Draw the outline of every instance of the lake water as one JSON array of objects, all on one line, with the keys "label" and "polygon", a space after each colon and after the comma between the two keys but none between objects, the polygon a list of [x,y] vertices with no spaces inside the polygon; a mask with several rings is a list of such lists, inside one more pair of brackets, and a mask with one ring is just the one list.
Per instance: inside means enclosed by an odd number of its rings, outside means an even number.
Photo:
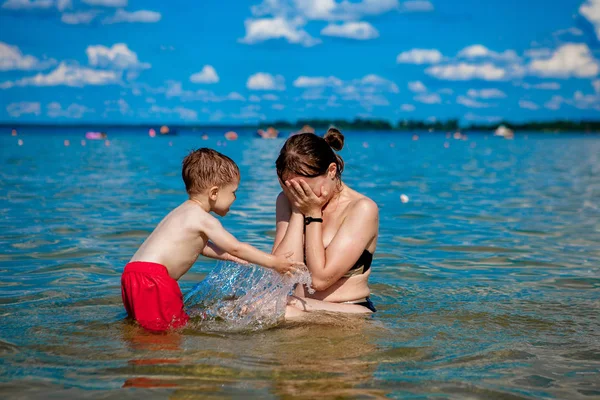
[{"label": "lake water", "polygon": [[[262,140],[242,131],[239,140],[225,143],[221,132],[209,132],[209,140],[202,140],[199,132],[181,132],[179,136],[151,138],[142,130],[110,130],[110,143],[89,140],[82,146],[83,130],[27,128],[13,138],[7,129],[0,133],[0,391],[1,397],[56,398],[335,398],[496,399],[544,398],[587,399],[600,397],[600,135],[519,133],[512,142],[483,133],[469,134],[468,140],[456,140],[441,133],[421,133],[416,141],[407,133],[348,132],[343,156],[346,162],[345,183],[375,200],[380,208],[380,235],[371,278],[372,299],[380,311],[370,318],[332,316],[250,333],[212,333],[193,328],[161,335],[150,334],[122,320],[125,315],[120,296],[120,275],[124,265],[162,217],[186,198],[180,175],[181,159],[193,148],[208,146],[224,152],[241,165],[242,181],[231,213],[221,222],[240,239],[269,251],[274,233],[275,200],[279,189],[273,164],[284,139]],[[216,265],[211,259],[201,259],[179,283],[185,294]]]}]

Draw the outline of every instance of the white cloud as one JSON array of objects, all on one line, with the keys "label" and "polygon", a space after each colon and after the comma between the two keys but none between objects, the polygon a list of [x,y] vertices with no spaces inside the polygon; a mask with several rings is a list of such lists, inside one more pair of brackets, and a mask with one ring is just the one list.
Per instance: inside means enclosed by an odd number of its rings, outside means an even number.
[{"label": "white cloud", "polygon": [[264,114],[257,112],[260,110],[260,106],[256,105],[249,105],[240,109],[240,113],[236,114],[231,114],[231,117],[235,119],[252,120],[263,120],[267,118]]},{"label": "white cloud", "polygon": [[274,104],[270,107],[273,109],[277,110],[281,110],[285,109],[285,105],[281,104]]},{"label": "white cloud", "polygon": [[572,100],[569,101],[569,104],[579,109],[584,109],[582,110],[589,109],[600,110],[600,95],[594,94],[584,94],[580,91],[576,91]]},{"label": "white cloud", "polygon": [[93,110],[85,106],[78,104],[70,104],[67,108],[63,109],[60,103],[56,102],[52,102],[47,105],[47,115],[52,118],[63,117],[77,119],[81,118],[85,113],[93,112]]},{"label": "white cloud", "polygon": [[424,84],[420,81],[414,81],[408,83],[409,90],[413,91],[411,92],[420,93],[428,91]]},{"label": "white cloud", "polygon": [[247,99],[251,102],[260,102],[261,100],[260,96],[252,95]]},{"label": "white cloud", "polygon": [[501,53],[490,50],[482,45],[478,44],[476,45],[472,45],[465,48],[458,53],[458,57],[470,59],[475,59],[484,58],[496,60],[501,61],[518,61],[519,59],[518,55],[512,50],[507,50]]},{"label": "white cloud", "polygon": [[125,43],[118,43],[110,47],[99,45],[88,46],[86,52],[89,64],[95,66],[102,68],[107,68],[117,70],[137,70],[150,68],[150,64],[140,62],[135,52],[131,51]]},{"label": "white cloud", "polygon": [[360,40],[367,40],[379,37],[379,33],[372,25],[367,22],[346,22],[340,25],[336,24],[330,24],[321,30],[321,34],[327,36],[341,37],[346,38]]},{"label": "white cloud", "polygon": [[426,12],[433,11],[434,7],[432,3],[428,1],[424,0],[409,0],[411,1],[406,1],[402,3],[402,10],[412,12]]},{"label": "white cloud", "polygon": [[128,2],[128,0],[82,0],[83,3],[94,6],[115,7],[123,7],[127,6]]},{"label": "white cloud", "polygon": [[422,64],[434,64],[439,62],[443,59],[443,55],[439,51],[435,49],[413,49],[408,51],[398,54],[396,61],[399,63]]},{"label": "white cloud", "polygon": [[509,75],[505,69],[498,67],[491,63],[475,64],[461,62],[457,64],[430,66],[425,72],[430,75],[442,80],[464,80],[479,79],[492,81],[505,79]]},{"label": "white cloud", "polygon": [[194,83],[200,83],[211,84],[219,82],[219,77],[216,72],[214,68],[210,65],[205,65],[201,71],[194,74],[190,76],[190,81]]},{"label": "white cloud", "polygon": [[108,70],[97,70],[63,62],[61,62],[55,69],[47,74],[39,73],[32,77],[23,78],[14,82],[4,82],[2,86],[4,88],[15,86],[54,86],[63,85],[77,87],[81,87],[87,85],[102,85],[119,83],[121,79],[121,72]]},{"label": "white cloud", "polygon": [[183,101],[198,101],[208,103],[214,103],[226,101],[246,101],[245,97],[235,91],[223,96],[214,94],[214,92],[206,90],[198,90],[194,91],[190,90],[184,90],[181,82],[171,80],[166,82],[167,83],[166,87],[162,87],[157,89],[146,87],[146,90],[153,93],[164,93],[165,97],[169,98],[176,97],[180,98]]},{"label": "white cloud", "polygon": [[585,94],[580,91],[575,91],[573,98],[565,98],[561,96],[557,95],[553,96],[549,101],[544,104],[544,107],[553,110],[557,110],[561,108],[562,104],[566,104],[581,110],[587,110],[591,109],[600,111],[600,94]]},{"label": "white cloud", "polygon": [[380,76],[373,74],[369,74],[361,78],[344,81],[332,76],[328,77],[311,77],[301,76],[294,82],[294,86],[299,87],[306,88],[299,99],[306,101],[326,101],[326,104],[314,104],[311,106],[304,104],[308,108],[315,107],[321,109],[325,109],[329,107],[339,107],[341,104],[337,102],[338,98],[345,101],[356,102],[366,109],[370,110],[375,106],[388,106],[391,102],[381,93],[398,93],[400,88],[393,82]]},{"label": "white cloud", "polygon": [[540,76],[549,77],[565,78],[574,77],[592,77],[597,75],[600,70],[600,65],[594,58],[590,50],[586,44],[567,43],[556,50],[549,58],[533,60],[528,67],[531,74]]},{"label": "white cloud", "polygon": [[325,77],[317,77],[300,76],[292,83],[296,87],[313,87],[336,86],[340,86],[343,82],[338,78],[333,76]]},{"label": "white cloud", "polygon": [[519,102],[519,106],[522,108],[532,110],[538,110],[539,108],[539,107],[536,103],[526,100],[520,100]]},{"label": "white cloud", "polygon": [[274,76],[268,73],[264,73],[260,72],[250,76],[247,81],[246,85],[248,89],[255,90],[275,90],[280,91],[285,90],[285,78],[281,75],[276,75]]},{"label": "white cloud", "polygon": [[46,9],[54,6],[55,2],[52,0],[8,0],[3,3],[2,8],[14,10],[21,10],[42,9]]},{"label": "white cloud", "polygon": [[559,83],[553,82],[543,82],[541,83],[532,85],[527,83],[523,83],[521,86],[525,89],[529,89],[533,88],[535,89],[550,90],[558,90],[562,87]]},{"label": "white cloud", "polygon": [[580,14],[586,18],[595,28],[598,40],[600,40],[600,0],[588,0],[580,6],[579,10]]},{"label": "white cloud", "polygon": [[441,97],[436,93],[427,94],[425,93],[414,97],[414,101],[415,100],[422,103],[429,104],[437,104],[441,103]]},{"label": "white cloud", "polygon": [[410,104],[404,104],[400,107],[401,111],[408,112],[412,112],[417,108],[414,105]]},{"label": "white cloud", "polygon": [[249,19],[245,21],[246,36],[238,41],[247,44],[253,44],[272,39],[286,39],[289,43],[298,44],[307,47],[313,46],[321,42],[321,40],[314,38],[307,33],[303,28],[305,24],[305,20],[301,18],[297,18],[290,20],[280,17],[275,18]]},{"label": "white cloud", "polygon": [[19,117],[22,115],[29,114],[40,115],[41,111],[40,102],[15,102],[17,103],[12,103],[7,106],[6,110],[11,117]]},{"label": "white cloud", "polygon": [[491,89],[484,89],[478,90],[472,89],[468,90],[467,95],[474,98],[481,98],[485,99],[496,98],[505,98],[506,94],[500,90],[498,89],[493,88]]},{"label": "white cloud", "polygon": [[261,4],[251,7],[253,16],[266,16],[264,15],[299,17],[309,20],[340,21],[345,20],[358,20],[365,16],[369,16],[380,15],[400,8],[398,0],[364,0],[356,2],[345,1],[339,2],[332,0],[264,0]]},{"label": "white cloud", "polygon": [[553,33],[554,36],[568,35],[577,36],[581,36],[584,34],[583,31],[577,28],[573,27],[565,29],[559,30]]},{"label": "white cloud", "polygon": [[537,58],[546,58],[551,56],[552,54],[552,50],[548,48],[538,48],[534,49],[530,49],[525,51],[525,55],[528,57],[536,59]]},{"label": "white cloud", "polygon": [[554,95],[549,101],[544,104],[544,107],[548,109],[555,110],[556,110],[560,109],[561,105],[565,100],[562,96],[556,95]]},{"label": "white cloud", "polygon": [[56,60],[47,60],[39,61],[36,57],[29,55],[24,55],[17,46],[12,46],[4,42],[0,42],[0,71],[17,70],[24,70],[43,69],[56,63]]},{"label": "white cloud", "polygon": [[264,94],[262,97],[262,99],[269,101],[275,101],[279,100],[279,97],[273,94]]},{"label": "white cloud", "polygon": [[365,88],[367,92],[381,91],[387,91],[393,93],[398,93],[399,89],[397,85],[393,82],[377,75],[373,74],[370,74],[365,76],[360,80],[360,84]]},{"label": "white cloud", "polygon": [[60,20],[64,23],[73,25],[78,24],[89,24],[98,14],[98,12],[94,10],[88,11],[80,11],[72,13],[63,13]]},{"label": "white cloud", "polygon": [[47,9],[55,7],[59,11],[63,11],[68,8],[72,8],[72,0],[7,0],[2,4],[2,8],[13,10],[28,10],[43,9]]},{"label": "white cloud", "polygon": [[502,120],[502,117],[498,116],[484,116],[478,115],[470,112],[466,114],[465,113],[464,119],[473,122],[486,122],[490,123],[495,122]]},{"label": "white cloud", "polygon": [[179,106],[173,108],[161,107],[154,104],[151,107],[149,111],[150,113],[162,115],[176,115],[180,118],[186,120],[197,120],[198,115],[197,111]]},{"label": "white cloud", "polygon": [[458,96],[457,101],[457,103],[465,106],[471,108],[487,108],[492,106],[491,104],[480,102],[469,97],[463,96]]},{"label": "white cloud", "polygon": [[[132,113],[131,107],[129,105],[123,98],[118,100],[107,100],[103,103],[107,106],[104,113],[105,117],[109,113],[114,111],[118,111],[122,115],[131,115]],[[155,98],[146,97],[146,102],[152,104],[156,102]]]},{"label": "white cloud", "polygon": [[146,10],[141,10],[132,12],[128,12],[122,9],[118,9],[113,16],[105,18],[102,22],[105,24],[128,23],[154,23],[159,21],[162,17],[160,13],[158,12]]},{"label": "white cloud", "polygon": [[227,95],[227,100],[238,101],[246,101],[246,99],[240,94],[236,92],[232,92]]}]

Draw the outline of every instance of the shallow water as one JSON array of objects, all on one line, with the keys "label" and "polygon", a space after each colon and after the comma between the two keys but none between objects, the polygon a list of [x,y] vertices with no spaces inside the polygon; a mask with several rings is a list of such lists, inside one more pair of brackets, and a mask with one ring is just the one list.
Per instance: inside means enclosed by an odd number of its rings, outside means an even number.
[{"label": "shallow water", "polygon": [[[274,202],[279,189],[273,164],[283,140],[259,140],[246,133],[237,141],[224,143],[221,136],[211,131],[209,140],[200,140],[200,132],[184,132],[176,137],[149,138],[143,131],[111,130],[109,146],[95,140],[80,144],[84,132],[76,129],[43,130],[32,127],[11,138],[9,131],[0,133],[0,394],[4,397],[51,398],[249,398],[423,398],[484,399],[555,398],[584,399],[600,397],[600,136],[518,133],[514,142],[474,133],[465,141],[446,138],[444,134],[423,134],[414,142],[409,133],[347,133],[345,183],[373,198],[380,205],[381,229],[371,278],[372,298],[380,311],[371,318],[321,315],[306,323],[284,324],[272,329],[246,333],[213,333],[191,328],[162,335],[149,334],[125,322],[118,283],[123,266],[165,213],[185,199],[180,173],[181,159],[190,149],[206,145],[220,149],[239,163],[243,176],[237,200],[223,224],[238,237],[268,251],[274,235]],[[215,262],[202,258],[180,282],[185,294],[215,266]],[[400,202],[400,194],[408,195],[408,203]]]}]

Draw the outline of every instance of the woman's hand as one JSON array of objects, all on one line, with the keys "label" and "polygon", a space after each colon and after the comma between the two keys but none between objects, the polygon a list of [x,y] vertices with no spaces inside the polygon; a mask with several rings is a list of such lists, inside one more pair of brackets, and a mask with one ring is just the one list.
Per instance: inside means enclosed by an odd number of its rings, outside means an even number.
[{"label": "woman's hand", "polygon": [[285,185],[284,192],[288,198],[293,209],[297,210],[306,216],[321,217],[322,213],[322,208],[327,202],[327,194],[322,186],[321,191],[321,196],[317,196],[308,184],[307,182],[300,178],[295,178],[290,180],[285,181]]}]

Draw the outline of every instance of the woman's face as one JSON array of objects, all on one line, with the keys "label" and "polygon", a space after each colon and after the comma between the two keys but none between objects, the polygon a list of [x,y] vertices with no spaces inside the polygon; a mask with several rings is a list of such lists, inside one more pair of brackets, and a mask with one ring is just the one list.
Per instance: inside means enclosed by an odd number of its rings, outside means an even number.
[{"label": "woman's face", "polygon": [[[335,180],[336,168],[334,163],[325,174],[315,177],[308,177],[291,173],[284,173],[283,176],[284,180],[300,179],[304,180],[310,187],[316,196],[320,197],[324,191],[330,198],[334,193],[336,186],[336,178]],[[285,189],[285,182],[279,181],[282,189]]]}]

